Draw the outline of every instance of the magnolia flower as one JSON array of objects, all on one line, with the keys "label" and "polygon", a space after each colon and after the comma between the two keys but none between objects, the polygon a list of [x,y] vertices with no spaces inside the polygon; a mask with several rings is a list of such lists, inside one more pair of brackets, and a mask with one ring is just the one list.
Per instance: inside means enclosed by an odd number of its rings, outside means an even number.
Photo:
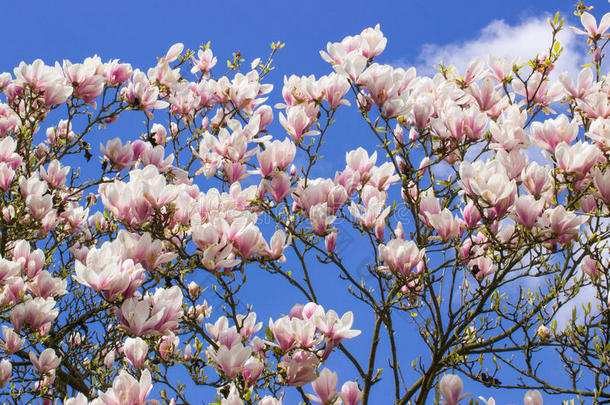
[{"label": "magnolia flower", "polygon": [[442,394],[445,401],[443,402],[447,405],[455,405],[469,394],[462,394],[463,389],[463,385],[462,381],[460,377],[456,375],[449,374],[443,376],[440,382],[440,390]]},{"label": "magnolia flower", "polygon": [[92,402],[96,405],[109,404],[115,405],[136,405],[145,403],[148,396],[152,388],[151,377],[150,371],[145,369],[142,373],[139,381],[123,370],[114,380],[111,388],[105,392],[99,394],[99,397]]},{"label": "magnolia flower", "polygon": [[45,299],[38,297],[39,298],[29,299],[15,306],[9,313],[9,318],[16,332],[20,331],[24,323],[29,324],[32,328],[41,330],[45,335],[49,325],[58,316],[59,311],[55,306],[55,300],[50,297]]},{"label": "magnolia flower", "polygon": [[539,391],[537,390],[530,390],[528,391],[527,391],[524,397],[524,405],[543,405],[543,402],[542,397]]},{"label": "magnolia flower", "polygon": [[352,381],[348,381],[342,385],[341,392],[338,394],[345,405],[357,405],[361,400],[363,395],[357,383]]},{"label": "magnolia flower", "polygon": [[316,325],[324,335],[328,343],[333,347],[337,346],[344,338],[352,338],[360,335],[361,331],[351,329],[353,322],[353,313],[350,311],[346,312],[340,319],[335,311],[330,310],[324,315],[316,315],[313,320]]},{"label": "magnolia flower", "polygon": [[16,352],[21,348],[24,343],[24,339],[21,338],[20,335],[11,328],[5,325],[2,325],[2,330],[5,338],[3,344],[2,342],[1,347],[10,355]]},{"label": "magnolia flower", "polygon": [[585,30],[580,29],[575,27],[569,27],[572,31],[578,34],[588,36],[588,43],[591,44],[597,41],[603,37],[609,37],[605,33],[610,27],[610,13],[605,13],[598,25],[594,16],[589,13],[585,11],[580,16],[582,25]]},{"label": "magnolia flower", "polygon": [[544,123],[536,122],[532,123],[531,128],[532,136],[534,144],[554,154],[556,148],[560,143],[564,142],[568,144],[575,140],[578,133],[579,127],[576,121],[570,122],[567,116],[560,114],[556,119],[547,119]]},{"label": "magnolia flower", "polygon": [[289,356],[285,356],[277,366],[285,371],[287,385],[299,387],[313,381],[317,378],[314,373],[319,363],[318,357],[313,353],[302,350],[297,350]]},{"label": "magnolia flower", "polygon": [[317,395],[308,395],[311,399],[324,405],[334,403],[334,399],[337,394],[337,375],[335,372],[331,372],[328,368],[324,368],[320,373],[318,377],[312,384],[312,386],[316,394]]},{"label": "magnolia flower", "polygon": [[537,328],[537,333],[540,338],[540,339],[544,340],[549,338],[551,333],[551,330],[547,327],[544,325],[540,325],[538,329]]},{"label": "magnolia flower", "polygon": [[264,396],[258,403],[258,405],[282,405],[282,399],[277,399],[270,396]]},{"label": "magnolia flower", "polygon": [[604,160],[603,154],[597,146],[587,143],[579,142],[573,145],[569,145],[565,143],[560,143],[555,150],[555,155],[560,168],[566,172],[574,174],[580,179],[588,174],[592,167]]},{"label": "magnolia flower", "polygon": [[3,359],[0,363],[0,388],[4,387],[11,378],[12,374],[12,366],[9,360],[7,359]]},{"label": "magnolia flower", "polygon": [[52,348],[47,348],[38,356],[33,352],[29,352],[29,359],[36,369],[40,374],[45,374],[55,369],[60,365],[61,359],[57,357],[55,352]]},{"label": "magnolia flower", "polygon": [[121,306],[119,316],[122,326],[139,336],[150,335],[163,335],[177,328],[179,320],[183,316],[182,303],[183,296],[179,286],[174,286],[168,289],[157,289],[153,295],[147,295],[141,299],[134,297],[125,300]]},{"label": "magnolia flower", "polygon": [[242,375],[245,381],[250,385],[254,385],[261,375],[264,369],[264,365],[261,361],[254,357],[250,357],[244,364],[242,370]]},{"label": "magnolia flower", "polygon": [[135,368],[140,368],[144,365],[148,352],[148,344],[144,340],[139,337],[135,338],[130,338],[128,337],[125,341],[123,345],[123,352],[125,356],[126,361],[130,364]]},{"label": "magnolia flower", "polygon": [[76,397],[68,398],[65,399],[64,402],[65,405],[88,405],[89,403],[88,399],[87,398],[83,393],[79,393]]},{"label": "magnolia flower", "polygon": [[555,208],[550,208],[544,211],[538,221],[538,227],[541,232],[548,235],[549,239],[548,243],[552,243],[557,242],[564,245],[577,238],[579,230],[581,225],[588,221],[588,217],[584,216],[578,216],[573,212],[567,211],[562,205]]},{"label": "magnolia flower", "polygon": [[224,345],[220,345],[217,350],[210,349],[208,351],[210,358],[215,364],[216,368],[229,378],[233,378],[240,372],[241,368],[252,353],[252,349],[250,347],[246,347],[240,342],[236,342],[230,349]]},{"label": "magnolia flower", "polygon": [[390,270],[403,276],[408,276],[416,265],[423,260],[425,253],[425,249],[420,250],[414,242],[401,239],[392,239],[386,244],[379,244],[379,256],[386,264]]}]

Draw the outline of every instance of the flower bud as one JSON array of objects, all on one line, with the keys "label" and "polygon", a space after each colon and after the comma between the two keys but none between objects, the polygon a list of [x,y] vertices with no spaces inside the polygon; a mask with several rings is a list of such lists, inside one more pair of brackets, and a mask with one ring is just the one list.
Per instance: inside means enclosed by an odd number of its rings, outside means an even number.
[{"label": "flower bud", "polygon": [[551,330],[547,327],[544,325],[540,325],[537,331],[537,333],[541,340],[545,340],[549,338],[551,333]]}]

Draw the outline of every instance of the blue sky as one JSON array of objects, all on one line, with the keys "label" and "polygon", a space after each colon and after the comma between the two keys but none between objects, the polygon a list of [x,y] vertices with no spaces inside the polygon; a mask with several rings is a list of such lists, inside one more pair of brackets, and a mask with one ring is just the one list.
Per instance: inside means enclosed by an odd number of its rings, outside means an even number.
[{"label": "blue sky", "polygon": [[[276,86],[270,104],[278,103],[283,76],[292,74],[321,76],[332,70],[318,55],[328,41],[334,42],[379,23],[388,40],[388,45],[379,62],[405,66],[416,65],[419,72],[442,59],[463,65],[473,56],[485,56],[490,52],[503,56],[528,58],[548,43],[544,36],[549,30],[536,23],[557,11],[567,18],[567,25],[576,25],[579,21],[572,14],[574,0],[548,1],[414,1],[251,1],[145,1],[112,1],[99,2],[75,1],[6,2],[2,5],[4,39],[0,56],[0,72],[11,71],[22,60],[28,63],[41,57],[48,65],[66,58],[75,63],[96,53],[104,60],[117,58],[143,70],[154,65],[173,43],[182,42],[192,50],[209,40],[223,72],[224,61],[238,49],[248,62],[255,58],[268,56],[270,41],[281,41],[287,44],[275,59],[276,70],[267,77]],[[363,144],[371,149],[374,144],[357,121],[342,113],[333,129],[320,175],[344,167],[344,152]],[[252,289],[251,302],[263,321],[287,312],[295,301],[294,296],[279,289],[267,290],[264,296]],[[560,68],[572,71],[578,69],[582,48],[573,41],[574,36],[567,33],[562,42],[566,48],[566,63]],[[337,299],[333,290],[326,288],[322,295],[328,308],[335,308],[340,314],[353,308],[353,301]],[[107,140],[118,136],[134,140],[142,130],[119,124],[109,127]],[[356,374],[341,373],[344,363],[338,358],[335,368],[339,371],[340,384]],[[606,1],[599,1],[594,14],[599,15],[610,10]],[[365,329],[370,324],[356,316],[356,328]],[[281,140],[285,136],[277,122],[276,113],[274,130]],[[354,266],[361,266],[366,257],[357,256],[352,259]],[[327,282],[323,274],[313,281],[322,286]],[[466,382],[466,389],[478,393],[480,388]],[[521,402],[522,393],[517,394],[509,397],[514,402]],[[347,250],[355,241],[340,241]],[[334,146],[341,149],[335,157],[332,153]],[[264,277],[253,286],[263,286]],[[487,396],[497,394],[486,390]],[[380,358],[380,367],[386,363]]]}]

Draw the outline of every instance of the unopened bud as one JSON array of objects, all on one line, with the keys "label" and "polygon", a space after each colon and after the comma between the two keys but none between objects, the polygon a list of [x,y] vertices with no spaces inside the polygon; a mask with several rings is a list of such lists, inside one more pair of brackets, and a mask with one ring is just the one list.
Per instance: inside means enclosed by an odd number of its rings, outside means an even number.
[{"label": "unopened bud", "polygon": [[540,339],[545,340],[549,338],[550,336],[551,330],[547,327],[543,325],[540,325],[537,331],[537,333],[540,338]]}]

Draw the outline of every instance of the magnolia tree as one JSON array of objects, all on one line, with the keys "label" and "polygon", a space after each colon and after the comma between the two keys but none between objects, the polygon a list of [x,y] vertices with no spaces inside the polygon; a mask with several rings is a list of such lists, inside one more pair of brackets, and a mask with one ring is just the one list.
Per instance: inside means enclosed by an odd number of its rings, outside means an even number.
[{"label": "magnolia tree", "polygon": [[[601,72],[610,14],[598,21],[581,6],[577,11],[593,61],[575,77],[552,70],[563,49],[556,39],[564,21],[557,16],[549,21],[552,39],[547,50],[526,64],[495,57],[473,60],[463,73],[441,65],[435,77],[418,76],[414,70],[375,63],[387,44],[379,26],[330,44],[322,54],[330,73],[319,78],[290,76],[284,80],[282,105],[264,104],[273,87],[264,83],[280,44],[273,44],[270,58],[245,66],[237,53],[222,76],[210,46],[191,52],[176,43],[147,73],[115,60],[103,62],[96,55],[77,64],[66,60],[51,67],[38,60],[0,75],[0,253],[1,393],[4,400],[17,402],[121,404],[202,402],[221,404],[408,404],[473,402],[485,385],[510,390],[510,395],[532,405],[553,394],[596,403],[610,402],[609,223],[610,209],[610,85]],[[346,151],[344,168],[321,178],[314,177],[338,112],[352,108],[379,148]],[[247,303],[248,274],[265,271],[295,298],[293,308],[281,308],[264,323]],[[322,299],[315,280],[337,278],[358,310],[355,329],[353,312],[336,313]],[[117,138],[112,123],[134,113],[145,125]],[[348,263],[352,253],[344,240],[371,253],[370,260],[358,269]],[[337,356],[351,366],[330,370]],[[464,382],[473,394],[462,394]]]}]

